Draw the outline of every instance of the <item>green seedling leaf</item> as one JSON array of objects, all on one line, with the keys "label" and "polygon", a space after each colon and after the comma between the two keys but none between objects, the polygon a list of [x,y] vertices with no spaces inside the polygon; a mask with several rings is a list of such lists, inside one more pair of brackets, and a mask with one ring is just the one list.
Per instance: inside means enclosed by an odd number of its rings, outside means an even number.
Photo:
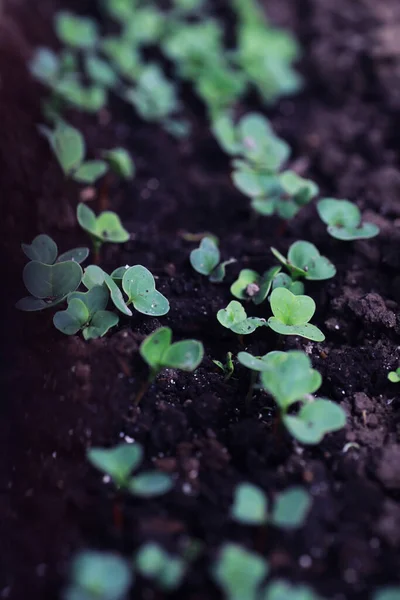
[{"label": "green seedling leaf", "polygon": [[164,366],[163,357],[172,342],[172,330],[166,326],[158,329],[144,339],[140,347],[140,353],[142,357],[152,370],[161,370]]},{"label": "green seedling leaf", "polygon": [[272,286],[274,279],[281,269],[280,267],[273,267],[261,276],[251,269],[245,269],[241,271],[237,280],[232,285],[230,289],[232,294],[237,298],[244,300],[251,300],[256,304],[262,303],[268,295]]},{"label": "green seedling leaf", "polygon": [[84,159],[85,151],[85,145],[83,137],[80,132],[63,121],[59,120],[54,131],[49,130],[47,127],[40,127],[41,132],[48,140],[64,173],[70,175],[79,167]]},{"label": "green seedling leaf", "polygon": [[239,545],[234,543],[227,543],[222,546],[217,560],[213,567],[213,577],[216,582],[223,591],[227,599],[232,600],[256,600],[259,586],[268,573],[269,569],[268,563],[258,555],[246,550]]},{"label": "green seedling leaf", "polygon": [[170,308],[169,302],[161,293],[156,290],[154,277],[148,269],[140,265],[136,265],[126,270],[123,277],[122,284],[123,290],[127,295],[130,303],[132,303],[136,310],[144,314],[154,316],[161,316],[167,314]]},{"label": "green seedling leaf", "polygon": [[393,371],[389,372],[388,376],[388,380],[393,383],[399,383],[400,381],[400,368],[397,368],[396,371]]},{"label": "green seedling leaf", "polygon": [[55,26],[58,37],[64,43],[75,48],[84,49],[89,49],[94,47],[98,41],[98,34],[96,22],[90,18],[78,16],[66,11],[61,11],[56,14]]},{"label": "green seedling leaf", "polygon": [[300,295],[304,294],[304,284],[300,281],[293,281],[291,277],[284,273],[278,273],[274,278],[272,284],[272,288],[273,290],[277,288],[282,287],[287,289],[296,295]]},{"label": "green seedling leaf", "polygon": [[202,361],[204,353],[203,345],[199,342],[195,340],[184,340],[170,345],[163,356],[164,364],[171,368],[177,369],[190,372],[195,370]]},{"label": "green seedling leaf", "polygon": [[104,336],[110,329],[118,324],[119,320],[118,315],[110,311],[101,310],[94,314],[91,320],[89,325],[83,330],[83,336],[85,340],[91,339],[95,339]]},{"label": "green seedling leaf", "polygon": [[247,113],[240,121],[238,125],[238,132],[242,146],[242,154],[251,162],[270,172],[277,172],[288,159],[290,155],[290,148],[286,143],[275,135],[269,122],[263,115],[255,113]]},{"label": "green seedling leaf", "polygon": [[261,525],[266,523],[268,515],[268,501],[263,491],[258,487],[248,483],[242,483],[235,488],[234,501],[231,511],[231,515],[233,519],[247,525]]},{"label": "green seedling leaf", "polygon": [[77,219],[81,227],[91,235],[96,240],[102,242],[123,243],[129,240],[129,233],[124,229],[118,216],[114,213],[110,211],[102,212],[97,218],[93,211],[88,206],[83,203],[79,203],[77,209]]},{"label": "green seedling leaf", "polygon": [[241,364],[251,370],[260,372],[269,369],[268,357],[268,353],[264,356],[260,357],[256,357],[247,352],[242,351],[236,356]]},{"label": "green seedling leaf", "polygon": [[80,264],[85,261],[89,254],[89,249],[85,247],[79,247],[65,252],[58,256],[56,262],[63,262],[72,261],[76,262]]},{"label": "green seedling leaf", "polygon": [[53,307],[63,302],[68,296],[61,297],[53,301],[46,301],[42,299],[36,298],[32,296],[28,296],[21,299],[16,303],[16,308],[23,311],[28,312],[33,312],[42,310]]},{"label": "green seedling leaf", "polygon": [[232,155],[238,155],[241,149],[241,145],[237,137],[235,124],[231,116],[227,113],[219,113],[212,123],[212,132],[217,139],[220,145],[225,152]]},{"label": "green seedling leaf", "polygon": [[126,304],[121,291],[111,276],[104,272],[101,268],[96,265],[89,265],[85,270],[82,280],[82,283],[89,289],[95,286],[100,286],[104,285],[109,289],[111,300],[119,311],[128,316],[132,316],[132,312]]},{"label": "green seedling leaf", "polygon": [[305,272],[305,279],[310,280],[324,280],[332,278],[336,273],[336,268],[326,257],[321,256],[317,248],[311,243],[303,241],[298,241],[291,245],[288,254],[288,265],[289,272],[293,267]]},{"label": "green seedling leaf", "polygon": [[104,161],[98,160],[94,160],[90,161],[86,161],[74,172],[72,176],[74,180],[80,183],[92,184],[94,183],[107,172],[107,165]]},{"label": "green seedling leaf", "polygon": [[370,223],[361,224],[361,212],[357,206],[349,201],[326,198],[319,201],[317,205],[318,214],[323,222],[328,225],[327,229],[331,236],[337,239],[345,241],[350,241],[360,239],[368,239],[376,236],[379,232],[379,227]]},{"label": "green seedling leaf", "polygon": [[261,600],[322,600],[311,588],[305,585],[293,585],[285,581],[276,580],[267,585],[264,595],[261,596]]},{"label": "green seedling leaf", "polygon": [[154,497],[166,494],[173,488],[173,482],[171,476],[165,473],[154,471],[149,471],[140,474],[132,478],[129,483],[128,489],[133,495],[146,498]]},{"label": "green seedling leaf", "polygon": [[40,262],[51,266],[56,260],[58,252],[57,245],[52,238],[45,234],[41,234],[34,238],[34,239],[30,245],[22,243],[21,246],[24,253],[30,260]]},{"label": "green seedling leaf", "polygon": [[110,476],[117,487],[127,487],[130,482],[130,474],[139,467],[143,458],[143,451],[142,446],[136,443],[132,444],[123,443],[109,449],[101,448],[92,448],[87,451],[87,457],[92,466],[104,473]]},{"label": "green seedling leaf", "polygon": [[283,335],[297,335],[315,341],[322,341],[326,338],[321,331],[316,327],[308,323],[315,311],[316,306],[313,299],[304,295],[295,295],[284,287],[274,289],[270,297],[271,307],[274,316],[269,318],[268,324],[274,331]]},{"label": "green seedling leaf", "polygon": [[373,600],[400,600],[400,586],[387,586],[376,591],[373,595]]},{"label": "green seedling leaf", "polygon": [[68,307],[66,310],[57,312],[53,318],[53,324],[58,330],[67,335],[74,335],[84,327],[88,322],[90,318],[89,312],[85,304],[82,300],[76,298],[68,301]]},{"label": "green seedling leaf", "polygon": [[262,386],[272,395],[279,406],[285,413],[294,402],[301,400],[306,396],[312,394],[321,386],[322,378],[319,372],[313,369],[309,358],[305,353],[297,351],[281,352],[275,351],[267,354],[263,359],[267,364],[267,369],[263,371],[261,376]]},{"label": "green seedling leaf", "polygon": [[225,376],[224,380],[226,381],[230,379],[234,372],[234,365],[232,357],[232,352],[227,352],[226,359],[225,363],[221,363],[223,362],[217,360],[213,360],[213,363],[222,370]]},{"label": "green seedling leaf", "polygon": [[36,261],[31,261],[25,267],[23,273],[23,280],[26,287],[30,294],[36,298],[45,299],[52,301],[62,298],[76,290],[81,282],[83,273],[79,264],[73,261],[70,261],[49,265]]},{"label": "green seedling leaf", "polygon": [[201,240],[199,247],[191,252],[190,257],[190,261],[193,268],[199,273],[203,275],[210,275],[218,264],[220,260],[220,252],[215,242],[211,238],[205,237]]},{"label": "green seedling leaf", "polygon": [[87,54],[85,57],[85,68],[87,75],[94,83],[108,88],[112,88],[116,86],[118,82],[118,76],[114,70],[107,61],[94,54]]},{"label": "green seedling leaf", "polygon": [[275,526],[287,529],[292,529],[297,528],[303,525],[306,519],[312,504],[310,495],[307,491],[300,487],[293,487],[281,493],[276,497],[270,519]]},{"label": "green seedling leaf", "polygon": [[262,318],[248,317],[244,308],[239,302],[234,300],[230,302],[226,308],[218,311],[217,318],[220,324],[239,335],[244,335],[252,333],[259,327],[266,325],[266,320]]},{"label": "green seedling leaf", "polygon": [[319,189],[317,185],[312,181],[299,176],[296,172],[288,170],[280,174],[279,179],[283,190],[286,195],[293,199],[298,206],[303,206],[308,203],[317,196]]},{"label": "green seedling leaf", "polygon": [[43,47],[37,49],[32,60],[30,61],[29,66],[30,71],[34,77],[43,83],[51,85],[55,80],[56,82],[59,73],[60,65],[60,61],[57,55],[53,51],[48,48]]},{"label": "green seedling leaf", "polygon": [[343,428],[346,423],[346,415],[343,409],[335,403],[325,399],[316,398],[315,400],[303,405],[296,416],[288,415],[284,416],[283,420],[286,427],[293,436],[300,442],[304,444],[316,444],[320,442],[327,433],[333,432]]},{"label": "green seedling leaf", "polygon": [[83,551],[76,555],[72,563],[70,583],[63,595],[63,600],[124,600],[133,581],[133,572],[131,566],[121,557],[114,553],[90,551]]},{"label": "green seedling leaf", "polygon": [[104,158],[108,161],[111,169],[119,176],[125,179],[133,179],[135,172],[135,166],[133,161],[131,157],[127,151],[123,148],[114,148],[114,149],[107,151],[103,153]]},{"label": "green seedling leaf", "polygon": [[136,568],[141,575],[155,582],[156,586],[165,591],[171,591],[177,589],[180,585],[186,573],[186,565],[183,559],[170,555],[160,546],[153,542],[149,542],[141,547],[135,558],[135,564]]},{"label": "green seedling leaf", "polygon": [[105,106],[107,99],[107,92],[105,88],[97,85],[92,85],[84,86],[73,76],[64,78],[58,82],[54,89],[57,95],[61,97],[63,101],[88,112],[96,113]]}]

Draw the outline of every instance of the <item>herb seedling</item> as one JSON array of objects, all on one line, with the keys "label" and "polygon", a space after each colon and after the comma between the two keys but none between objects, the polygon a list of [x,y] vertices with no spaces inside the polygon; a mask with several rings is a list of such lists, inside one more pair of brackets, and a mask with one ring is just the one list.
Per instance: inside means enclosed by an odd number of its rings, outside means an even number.
[{"label": "herb seedling", "polygon": [[103,152],[103,155],[109,164],[112,171],[122,178],[129,180],[134,178],[135,172],[135,165],[131,157],[128,152],[123,148],[119,147]]},{"label": "herb seedling", "polygon": [[[328,400],[320,398],[315,398],[311,395],[319,388],[322,382],[321,375],[312,368],[310,359],[305,353],[297,351],[281,352],[275,351],[262,358],[266,363],[266,367],[262,369],[261,378],[262,387],[272,395],[280,410],[282,421],[288,431],[300,442],[304,444],[318,444],[327,433],[339,430],[345,426],[346,418],[344,410],[338,405]],[[300,409],[296,415],[289,414],[291,407],[299,401]]]},{"label": "herb seedling", "polygon": [[292,487],[277,495],[272,508],[270,511],[268,500],[262,489],[250,483],[242,483],[236,487],[234,495],[234,501],[231,510],[231,515],[234,520],[246,525],[264,525],[269,523],[275,526],[287,529],[294,529],[303,525],[311,507],[311,497],[302,487]]},{"label": "herb seedling", "polygon": [[201,364],[204,354],[203,344],[196,340],[185,340],[178,342],[172,343],[172,330],[167,327],[163,327],[156,330],[143,341],[140,347],[140,354],[150,369],[149,379],[140,391],[136,399],[136,404],[138,404],[150,385],[156,378],[161,371],[166,368],[178,369],[189,372],[193,371]]},{"label": "herb seedling", "polygon": [[190,261],[193,268],[200,274],[208,276],[211,282],[222,282],[225,276],[225,267],[237,260],[232,258],[224,262],[220,263],[220,252],[216,243],[211,237],[205,237],[201,240],[199,248],[193,250],[190,255]]},{"label": "herb seedling", "polygon": [[57,312],[53,318],[53,323],[58,330],[67,335],[74,335],[81,330],[85,340],[92,339],[104,336],[110,329],[118,324],[119,319],[118,315],[112,312],[105,310],[109,299],[109,294],[107,288],[100,286],[96,286],[86,292],[73,292],[68,297],[68,307],[66,310]]},{"label": "herb seedling", "polygon": [[238,278],[231,286],[230,290],[233,296],[241,300],[251,300],[257,305],[262,303],[267,297],[271,289],[274,280],[280,271],[282,267],[273,267],[260,276],[256,271],[248,269],[241,270]]},{"label": "herb seedling", "polygon": [[226,600],[257,600],[259,588],[262,582],[268,574],[269,570],[269,565],[261,556],[249,551],[235,543],[225,543],[219,551],[219,555],[213,566],[212,574],[215,581],[223,591]]},{"label": "herb seedling", "polygon": [[272,290],[279,288],[285,288],[292,292],[295,295],[304,295],[304,284],[300,281],[292,279],[288,274],[279,272],[274,278],[272,282]]},{"label": "herb seedling", "polygon": [[362,223],[361,213],[357,205],[347,200],[339,200],[330,198],[326,198],[319,201],[317,205],[318,213],[321,219],[327,226],[328,233],[333,237],[340,240],[347,241],[362,239],[368,239],[376,236],[379,232],[379,227],[371,223]]},{"label": "herb seedling", "polygon": [[132,312],[127,305],[120,289],[116,283],[119,279],[115,280],[97,265],[89,265],[85,270],[83,275],[82,282],[88,290],[92,289],[95,286],[105,286],[109,291],[111,299],[114,305],[119,311],[128,316],[132,316]]},{"label": "herb seedling", "polygon": [[234,300],[230,302],[226,308],[218,311],[217,318],[220,324],[238,335],[245,335],[253,333],[258,327],[267,325],[266,319],[254,317],[247,317],[247,313],[243,307],[239,302]]},{"label": "herb seedling", "polygon": [[301,278],[313,281],[331,279],[336,273],[336,268],[327,258],[321,255],[316,247],[311,243],[304,241],[298,241],[290,246],[287,258],[286,258],[274,248],[270,248],[273,254],[287,269],[291,275],[292,281]]},{"label": "herb seedling", "polygon": [[268,323],[269,327],[279,334],[286,335],[295,335],[307,338],[313,341],[320,342],[325,339],[324,334],[315,326],[309,323],[315,311],[316,307],[314,300],[310,297],[305,295],[295,295],[286,288],[281,287],[273,290],[270,298],[271,308],[274,316],[269,318]]},{"label": "herb seedling", "polygon": [[106,552],[91,551],[87,550],[79,553],[74,557],[71,568],[70,582],[63,594],[63,600],[125,600],[134,579],[132,569],[128,563],[120,556],[114,553]]},{"label": "herb seedling", "polygon": [[389,381],[393,383],[399,383],[400,381],[400,367],[393,371],[389,372],[388,377]]},{"label": "herb seedling", "polygon": [[65,44],[78,49],[90,49],[95,47],[99,38],[96,22],[92,19],[85,17],[78,16],[66,11],[61,11],[56,14],[55,27],[59,39]]},{"label": "herb seedling", "polygon": [[113,212],[109,211],[104,211],[97,218],[93,211],[84,203],[79,203],[77,207],[77,219],[80,226],[90,235],[92,242],[95,255],[98,258],[101,247],[104,242],[119,243],[124,243],[128,241],[130,237],[128,232],[124,228],[121,223],[119,216]]},{"label": "herb seedling", "polygon": [[232,352],[228,352],[226,356],[226,360],[225,363],[221,363],[223,362],[217,360],[213,360],[213,363],[219,368],[223,371],[225,378],[224,376],[224,381],[228,381],[230,379],[234,372],[234,365],[232,357]]},{"label": "herb seedling", "polygon": [[92,52],[93,53],[87,53],[84,58],[85,71],[89,79],[96,85],[107,88],[113,88],[117,86],[118,82],[118,75],[110,64],[104,59],[99,57],[96,53]]},{"label": "herb seedling", "polygon": [[87,457],[92,466],[109,476],[117,488],[128,491],[135,496],[143,497],[147,498],[161,495],[170,491],[173,486],[172,480],[170,476],[162,472],[156,470],[143,472],[137,475],[132,476],[132,471],[136,471],[139,467],[143,459],[143,449],[141,445],[136,443],[132,444],[123,443],[109,449],[101,448],[92,448],[87,451]]},{"label": "herb seedling", "polygon": [[89,254],[89,249],[84,247],[75,248],[59,255],[57,245],[51,237],[45,234],[40,234],[34,238],[31,244],[26,244],[22,243],[21,247],[25,255],[32,261],[38,261],[45,264],[50,265],[61,262],[72,261],[79,263],[79,264],[85,261]]},{"label": "herb seedling", "polygon": [[158,544],[153,542],[149,542],[140,548],[135,557],[135,565],[137,570],[142,576],[152,580],[158,588],[165,592],[173,591],[179,587],[182,582],[185,575],[187,566],[184,560],[177,556],[173,556],[168,553]]}]

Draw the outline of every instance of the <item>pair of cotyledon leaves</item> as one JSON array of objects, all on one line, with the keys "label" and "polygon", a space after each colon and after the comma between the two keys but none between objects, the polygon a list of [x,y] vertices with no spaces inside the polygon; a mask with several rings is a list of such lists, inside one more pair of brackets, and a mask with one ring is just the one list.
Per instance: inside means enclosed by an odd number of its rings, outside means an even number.
[{"label": "pair of cotyledon leaves", "polygon": [[357,205],[347,200],[341,200],[330,198],[326,198],[319,201],[317,205],[318,212],[321,219],[327,226],[328,233],[334,238],[345,241],[350,241],[360,239],[368,239],[376,236],[379,232],[379,227],[371,223],[362,223],[361,213]]},{"label": "pair of cotyledon leaves", "polygon": [[211,282],[220,282],[224,280],[226,266],[236,261],[236,259],[230,259],[220,263],[220,252],[215,240],[209,237],[204,237],[200,243],[199,248],[193,250],[190,255],[190,261],[193,268],[200,274],[208,276]]},{"label": "pair of cotyledon leaves", "polygon": [[123,243],[128,241],[130,236],[123,226],[118,215],[111,211],[103,211],[98,217],[85,203],[79,203],[77,207],[77,219],[79,224],[95,241],[100,242]]},{"label": "pair of cotyledon leaves", "polygon": [[164,368],[173,368],[188,371],[192,371],[196,369],[203,359],[204,351],[203,344],[196,340],[185,340],[172,343],[172,330],[166,326],[158,329],[148,336],[143,342],[140,347],[140,354],[150,368],[152,379]]}]

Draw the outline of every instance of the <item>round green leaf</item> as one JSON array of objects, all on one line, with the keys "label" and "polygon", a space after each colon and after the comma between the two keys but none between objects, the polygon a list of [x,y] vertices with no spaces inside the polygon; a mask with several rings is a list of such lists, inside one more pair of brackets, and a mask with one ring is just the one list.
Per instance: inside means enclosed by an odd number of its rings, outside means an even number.
[{"label": "round green leaf", "polygon": [[51,134],[50,141],[56,156],[65,174],[69,175],[74,170],[81,164],[84,158],[85,150],[85,143],[82,134],[76,129],[64,122],[59,121],[53,134]]},{"label": "round green leaf", "polygon": [[170,307],[167,299],[159,292],[155,290],[155,281],[153,276],[149,270],[140,265],[136,265],[127,269],[123,277],[122,284],[123,289],[128,296],[130,302],[132,302],[135,309],[144,314],[155,316],[161,316],[168,313]]},{"label": "round green leaf", "polygon": [[217,314],[217,318],[221,325],[229,329],[231,329],[235,325],[243,321],[248,317],[244,308],[239,302],[235,301],[231,301],[225,309],[219,310]]},{"label": "round green leaf", "polygon": [[129,153],[123,148],[117,148],[104,152],[104,156],[109,163],[112,170],[116,173],[121,177],[125,179],[133,179],[135,172],[135,166],[133,161]]},{"label": "round green leaf", "polygon": [[128,488],[133,495],[148,498],[162,495],[169,492],[173,486],[173,480],[168,474],[157,471],[147,471],[149,472],[144,472],[132,478]]},{"label": "round green leaf", "polygon": [[275,500],[271,516],[271,522],[276,526],[286,529],[290,529],[300,527],[304,522],[308,514],[311,507],[311,497],[307,491],[300,487],[293,487],[279,494]]},{"label": "round green leaf", "polygon": [[303,295],[295,295],[285,288],[277,288],[273,290],[270,299],[272,312],[275,318],[282,323],[286,325],[301,325],[305,324],[311,319],[314,314],[316,307],[314,300],[311,297]]},{"label": "round green leaf", "polygon": [[108,302],[109,296],[108,290],[102,285],[100,286],[95,286],[86,292],[73,292],[69,297],[69,301],[73,299],[78,299],[83,302],[87,309],[90,317],[92,317],[96,312],[105,310]]},{"label": "round green leaf", "polygon": [[268,369],[268,365],[265,359],[268,355],[263,356],[265,357],[256,357],[247,352],[242,351],[238,353],[237,357],[240,363],[244,366],[251,370],[256,371],[263,371]]},{"label": "round green leaf", "polygon": [[194,340],[186,340],[177,342],[171,345],[162,356],[162,364],[167,367],[174,368],[189,372],[195,370],[203,360],[204,352],[204,348],[201,342]]},{"label": "round green leaf", "polygon": [[288,260],[289,264],[300,269],[305,272],[305,278],[309,280],[325,280],[333,277],[336,273],[336,268],[326,257],[321,256],[317,248],[311,243],[304,241],[296,241],[290,248],[288,254]]},{"label": "round green leaf", "polygon": [[72,582],[65,595],[66,600],[88,599],[121,600],[125,597],[133,580],[133,572],[131,566],[122,558],[117,555],[112,553],[89,551],[80,552],[73,560],[71,576]]},{"label": "round green leaf", "polygon": [[109,211],[104,211],[96,218],[96,234],[99,239],[115,243],[123,243],[128,241],[130,237],[129,233],[124,228],[121,223],[119,216],[114,213]]},{"label": "round green leaf", "polygon": [[89,254],[89,249],[85,247],[78,247],[65,252],[59,255],[56,262],[74,261],[80,264],[85,261]]},{"label": "round green leaf", "polygon": [[58,251],[57,245],[52,238],[45,234],[41,234],[34,238],[34,239],[30,245],[22,243],[21,246],[24,253],[30,260],[40,262],[51,266],[55,261],[57,257]]},{"label": "round green leaf", "polygon": [[258,284],[260,277],[257,272],[249,269],[241,270],[238,278],[231,286],[230,290],[233,296],[239,299],[243,300],[247,299],[251,299],[252,296],[248,294],[248,286],[252,286],[256,285],[258,289],[256,292],[257,294],[259,290]]},{"label": "round green leaf", "polygon": [[288,415],[284,416],[284,423],[286,427],[290,432],[298,441],[304,444],[315,444],[320,442],[323,438],[325,434],[342,429],[346,423],[346,415],[343,409],[337,404],[325,399],[316,399],[315,401],[309,402],[303,405],[297,416]]},{"label": "round green leaf", "polygon": [[82,279],[82,269],[78,263],[71,261],[47,265],[37,261],[31,261],[25,267],[23,273],[23,280],[26,287],[32,296],[43,299],[55,299],[63,297],[77,289]]},{"label": "round green leaf", "polygon": [[172,342],[172,330],[168,327],[163,327],[156,330],[145,339],[142,343],[139,350],[142,357],[151,368],[156,370],[163,365],[163,356]]},{"label": "round green leaf", "polygon": [[315,326],[311,324],[307,323],[302,325],[286,325],[279,320],[275,317],[270,317],[268,320],[268,324],[273,331],[282,335],[293,335],[303,337],[312,341],[318,342],[322,342],[325,338],[324,334]]},{"label": "round green leaf", "polygon": [[201,242],[199,247],[191,252],[190,257],[190,261],[193,268],[198,272],[204,275],[210,275],[214,269],[218,264],[220,260],[220,253],[218,248],[214,241],[210,238],[204,237]]},{"label": "round green leaf", "polygon": [[62,42],[73,47],[85,49],[94,47],[98,40],[97,23],[92,19],[75,15],[67,11],[61,11],[56,14],[56,19],[55,23],[57,35]]},{"label": "round green leaf", "polygon": [[98,160],[84,162],[73,174],[73,179],[76,181],[81,183],[92,184],[94,183],[107,172],[107,165],[104,161]]},{"label": "round green leaf", "polygon": [[330,226],[348,228],[358,228],[361,222],[361,213],[357,205],[347,200],[341,200],[330,198],[321,199],[317,204],[317,208],[319,216],[324,223]]},{"label": "round green leaf", "polygon": [[137,469],[142,461],[143,457],[143,448],[138,444],[131,444],[123,443],[109,449],[101,448],[92,448],[87,451],[87,457],[89,461],[94,467],[110,476],[116,484],[124,486],[128,484],[128,479],[132,471]]},{"label": "round green leaf", "polygon": [[118,77],[113,68],[109,65],[107,61],[100,58],[94,54],[90,54],[85,57],[85,67],[87,75],[91,79],[97,84],[103,86],[113,88],[118,82]]},{"label": "round green leaf", "polygon": [[213,576],[216,582],[224,592],[226,598],[233,600],[251,599],[256,598],[257,592],[261,583],[267,575],[269,571],[268,563],[259,555],[251,552],[239,545],[231,542],[223,545],[220,551],[219,557],[213,566]]},{"label": "round green leaf", "polygon": [[110,329],[118,324],[119,320],[118,315],[110,311],[100,310],[94,314],[92,318],[88,327],[83,330],[83,336],[85,340],[98,338],[104,336]]},{"label": "round green leaf", "polygon": [[231,511],[232,518],[246,525],[260,525],[266,522],[267,518],[268,503],[264,492],[258,487],[248,483],[238,484],[235,490],[234,501]]},{"label": "round green leaf", "polygon": [[76,298],[68,301],[68,308],[64,311],[56,312],[53,318],[53,324],[58,330],[67,335],[75,335],[88,321],[90,317],[88,309],[80,299]]}]

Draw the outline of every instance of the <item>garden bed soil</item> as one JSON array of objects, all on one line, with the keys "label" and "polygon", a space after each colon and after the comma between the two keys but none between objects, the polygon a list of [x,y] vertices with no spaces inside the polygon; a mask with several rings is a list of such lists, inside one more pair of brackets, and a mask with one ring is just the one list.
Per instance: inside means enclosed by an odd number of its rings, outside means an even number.
[{"label": "garden bed soil", "polygon": [[[4,392],[0,406],[0,529],[2,533],[0,596],[4,598],[57,599],[73,552],[82,547],[114,549],[129,556],[143,541],[156,540],[175,552],[188,550],[191,540],[198,540],[202,551],[176,598],[203,600],[218,597],[207,571],[222,541],[236,540],[268,557],[273,574],[310,583],[321,595],[338,600],[364,600],[375,587],[400,580],[400,406],[398,388],[387,380],[388,371],[399,366],[400,234],[399,108],[400,104],[400,10],[397,2],[309,0],[302,2],[272,0],[265,5],[272,19],[295,30],[305,50],[301,66],[307,84],[303,92],[268,112],[278,132],[294,147],[294,158],[320,184],[323,194],[356,200],[369,219],[382,227],[379,238],[346,244],[329,237],[313,206],[307,207],[283,230],[278,219],[254,218],[246,198],[234,189],[229,179],[229,164],[209,132],[203,110],[190,94],[187,112],[193,126],[193,136],[179,143],[155,126],[139,121],[127,107],[114,103],[110,120],[72,116],[73,122],[84,129],[90,148],[125,145],[135,158],[138,173],[132,184],[112,188],[111,203],[132,235],[131,243],[104,250],[104,268],[142,263],[156,275],[158,288],[170,299],[171,312],[159,320],[136,315],[105,338],[86,343],[78,337],[64,337],[53,328],[51,313],[21,314],[12,305],[24,293],[20,275],[25,261],[18,245],[44,231],[54,237],[62,250],[87,242],[74,217],[80,189],[65,183],[45,141],[39,135],[41,88],[29,78],[25,65],[34,45],[54,43],[51,27],[52,1],[46,0],[36,7],[9,2],[1,24],[0,67],[2,254],[7,271],[2,291]],[[338,275],[331,281],[306,285],[318,305],[315,322],[326,334],[326,341],[317,345],[297,338],[279,339],[271,330],[260,330],[240,344],[236,336],[221,328],[214,315],[231,300],[228,283],[212,284],[192,270],[187,257],[195,244],[185,241],[181,233],[211,231],[219,237],[223,258],[236,257],[239,262],[227,268],[229,284],[243,266],[263,271],[274,263],[269,246],[285,251],[297,238],[310,240],[337,265]],[[259,391],[248,406],[245,401],[250,374],[239,366],[228,383],[212,361],[245,348],[258,355],[274,349],[305,349],[323,377],[322,395],[341,403],[348,415],[348,426],[314,448],[299,448],[274,425],[273,402]],[[122,527],[115,527],[114,492],[85,461],[85,450],[92,445],[111,445],[127,436],[144,444],[147,465],[155,465],[176,477],[174,491],[162,498],[145,502],[131,498],[124,502]],[[261,485],[270,496],[290,485],[303,484],[313,495],[313,506],[304,528],[291,534],[270,528],[265,535],[232,523],[227,516],[235,484],[246,480]],[[195,374],[165,371],[136,410],[132,399],[147,375],[137,348],[146,335],[162,324],[171,326],[176,338],[194,337],[203,341],[207,356]],[[163,598],[143,581],[137,582],[134,598]],[[242,110],[259,108],[252,98]],[[263,305],[254,314],[267,316]]]}]

